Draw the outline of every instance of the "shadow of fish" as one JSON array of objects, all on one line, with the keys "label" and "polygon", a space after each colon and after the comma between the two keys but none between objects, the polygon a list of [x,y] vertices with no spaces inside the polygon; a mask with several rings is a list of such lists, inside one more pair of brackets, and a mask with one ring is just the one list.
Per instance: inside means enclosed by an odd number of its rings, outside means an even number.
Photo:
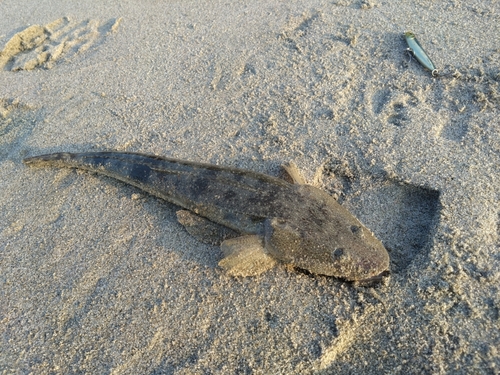
[{"label": "shadow of fish", "polygon": [[271,268],[278,261],[318,274],[332,276],[352,281],[370,282],[379,280],[389,272],[389,256],[382,243],[347,210],[325,192],[306,184],[293,164],[283,166],[294,183],[252,171],[134,153],[106,152],[91,153],[59,153],[37,156],[24,159],[25,164],[33,166],[50,166],[80,168],[112,177],[132,185],[185,209],[178,212],[178,218],[188,231],[202,241],[212,243],[220,242],[224,257],[218,264],[230,274],[236,276],[249,276],[259,274]]}]

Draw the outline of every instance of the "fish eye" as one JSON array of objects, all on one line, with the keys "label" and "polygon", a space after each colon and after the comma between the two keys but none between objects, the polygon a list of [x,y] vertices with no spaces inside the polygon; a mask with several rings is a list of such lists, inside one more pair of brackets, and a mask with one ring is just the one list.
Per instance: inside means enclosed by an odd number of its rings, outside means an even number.
[{"label": "fish eye", "polygon": [[343,248],[336,248],[332,253],[332,258],[335,260],[337,260],[343,256],[345,251],[344,250]]}]

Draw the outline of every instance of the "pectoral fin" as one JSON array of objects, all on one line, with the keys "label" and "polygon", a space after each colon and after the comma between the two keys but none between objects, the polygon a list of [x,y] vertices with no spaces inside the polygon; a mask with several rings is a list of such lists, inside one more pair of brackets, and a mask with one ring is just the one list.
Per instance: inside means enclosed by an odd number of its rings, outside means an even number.
[{"label": "pectoral fin", "polygon": [[223,268],[232,276],[256,276],[268,270],[274,266],[276,261],[264,252],[264,247],[263,238],[256,235],[249,235],[225,240],[222,242],[221,247],[224,257],[219,263],[219,266]]},{"label": "pectoral fin", "polygon": [[233,230],[224,226],[218,224],[191,212],[187,210],[180,210],[176,212],[179,223],[183,225],[188,232],[194,237],[201,242],[213,245],[219,245],[226,239],[240,236],[240,234]]}]

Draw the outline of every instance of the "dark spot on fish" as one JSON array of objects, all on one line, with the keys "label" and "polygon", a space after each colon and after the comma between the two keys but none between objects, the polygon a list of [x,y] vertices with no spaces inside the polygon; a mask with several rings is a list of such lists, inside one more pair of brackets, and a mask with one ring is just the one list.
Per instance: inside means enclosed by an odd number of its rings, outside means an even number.
[{"label": "dark spot on fish", "polygon": [[254,223],[263,222],[265,219],[265,217],[254,215],[248,215],[250,219],[251,222]]},{"label": "dark spot on fish", "polygon": [[224,192],[223,197],[226,200],[230,200],[236,196],[237,195],[235,191],[233,190],[228,190]]},{"label": "dark spot on fish", "polygon": [[142,164],[132,164],[129,170],[128,174],[131,179],[142,182],[146,182],[149,180],[149,176],[151,171],[150,167]]},{"label": "dark spot on fish", "polygon": [[220,168],[208,168],[202,172],[203,176],[203,177],[207,179],[216,178],[222,172],[218,169]]},{"label": "dark spot on fish", "polygon": [[228,222],[235,222],[239,221],[240,218],[236,216],[233,212],[229,211],[224,214],[223,219]]},{"label": "dark spot on fish", "polygon": [[308,218],[304,221],[310,222],[311,221],[315,223],[318,227],[322,227],[326,222],[330,221],[329,219],[331,216],[331,212],[329,212],[328,208],[323,204],[313,204],[315,205],[308,206],[307,209],[309,213],[309,215],[305,216]]},{"label": "dark spot on fish", "polygon": [[361,227],[359,226],[354,225],[350,227],[351,231],[353,234],[357,234],[360,233],[361,229]]},{"label": "dark spot on fish", "polygon": [[271,204],[272,203],[272,199],[265,195],[249,194],[246,198],[249,205],[262,206],[267,206]]},{"label": "dark spot on fish", "polygon": [[204,193],[207,189],[209,185],[209,180],[203,177],[198,177],[194,182],[192,189],[195,194],[200,195]]}]

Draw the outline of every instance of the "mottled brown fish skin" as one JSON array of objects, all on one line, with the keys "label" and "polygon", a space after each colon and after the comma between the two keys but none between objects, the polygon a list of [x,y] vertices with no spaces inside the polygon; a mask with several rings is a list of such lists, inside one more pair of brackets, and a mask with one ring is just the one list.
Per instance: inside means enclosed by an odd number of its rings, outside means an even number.
[{"label": "mottled brown fish skin", "polygon": [[336,202],[330,195],[312,186],[292,184],[280,179],[252,171],[135,153],[105,152],[90,153],[59,153],[38,156],[24,159],[26,165],[41,166],[73,167],[99,173],[123,181],[243,234],[252,234],[264,237],[266,252],[274,258],[314,273],[343,278],[347,280],[367,280],[375,278],[389,270],[389,255],[380,241],[347,210]]}]

